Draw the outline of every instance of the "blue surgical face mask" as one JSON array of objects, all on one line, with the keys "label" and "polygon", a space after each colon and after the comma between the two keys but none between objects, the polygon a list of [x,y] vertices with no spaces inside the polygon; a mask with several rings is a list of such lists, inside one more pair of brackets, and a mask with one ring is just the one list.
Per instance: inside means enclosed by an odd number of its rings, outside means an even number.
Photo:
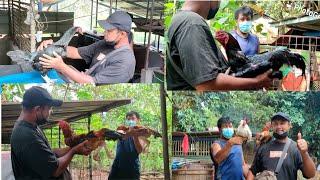
[{"label": "blue surgical face mask", "polygon": [[133,120],[128,120],[127,118],[126,123],[126,125],[130,127],[136,126],[137,122]]},{"label": "blue surgical face mask", "polygon": [[229,139],[233,137],[234,132],[233,128],[223,128],[222,131],[222,136],[227,139]]},{"label": "blue surgical face mask", "polygon": [[245,33],[249,33],[251,31],[253,24],[252,26],[252,21],[243,21],[245,22],[241,22],[239,25],[239,28],[241,32]]},{"label": "blue surgical face mask", "polygon": [[218,11],[219,9],[219,7],[216,8],[212,9],[214,8],[210,8],[208,13],[207,20],[213,19]]}]

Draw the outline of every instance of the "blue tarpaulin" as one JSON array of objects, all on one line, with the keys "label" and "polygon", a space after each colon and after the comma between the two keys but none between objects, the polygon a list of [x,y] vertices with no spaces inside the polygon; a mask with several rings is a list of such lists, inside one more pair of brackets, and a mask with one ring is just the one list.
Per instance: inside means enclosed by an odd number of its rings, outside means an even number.
[{"label": "blue tarpaulin", "polygon": [[[40,72],[35,70],[30,72],[24,73],[14,74],[0,77],[0,84],[9,83],[45,83],[44,79],[41,76]],[[53,70],[48,71],[47,76],[56,83],[66,83],[60,77],[56,70],[55,70],[51,69]]]}]

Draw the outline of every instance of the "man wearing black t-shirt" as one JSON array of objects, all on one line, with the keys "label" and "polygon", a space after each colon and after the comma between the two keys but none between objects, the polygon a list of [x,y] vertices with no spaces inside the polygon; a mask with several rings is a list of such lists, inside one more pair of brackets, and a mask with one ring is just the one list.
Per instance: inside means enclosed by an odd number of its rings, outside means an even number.
[{"label": "man wearing black t-shirt", "polygon": [[92,150],[86,147],[87,141],[71,148],[69,147],[57,149],[51,149],[47,139],[39,126],[47,122],[48,117],[50,116],[51,108],[53,107],[62,106],[62,101],[60,100],[52,99],[51,95],[43,88],[35,86],[27,90],[23,96],[22,109],[21,115],[14,125],[10,141],[11,147],[11,152],[12,166],[15,178],[18,180],[27,180],[42,179],[46,180],[53,179],[70,179],[71,177],[70,173],[68,173],[67,168],[75,154],[88,155]]},{"label": "man wearing black t-shirt", "polygon": [[[280,158],[286,142],[290,140],[288,137],[288,133],[291,127],[290,118],[285,113],[279,112],[272,117],[271,121],[273,132],[274,139],[267,143],[259,147],[256,154],[252,165],[249,172],[247,179],[249,180],[253,180],[255,175],[262,172],[266,170],[275,172],[276,167],[278,162]],[[278,180],[297,180],[297,172],[300,168],[305,178],[311,178],[315,176],[315,165],[308,153],[308,146],[306,141],[302,138],[301,133],[298,133],[297,143],[292,141],[291,142],[284,160],[277,177]]]},{"label": "man wearing black t-shirt", "polygon": [[194,90],[194,89],[202,91],[211,90],[218,90],[253,89],[271,86],[270,85],[272,80],[268,77],[271,72],[267,72],[254,78],[239,78],[224,74],[229,65],[216,45],[209,27],[205,20],[213,19],[219,8],[219,1],[202,1],[186,0],[186,1],[181,10],[173,16],[171,25],[168,30],[168,39],[169,43],[166,61],[167,75],[166,74],[168,90]]}]

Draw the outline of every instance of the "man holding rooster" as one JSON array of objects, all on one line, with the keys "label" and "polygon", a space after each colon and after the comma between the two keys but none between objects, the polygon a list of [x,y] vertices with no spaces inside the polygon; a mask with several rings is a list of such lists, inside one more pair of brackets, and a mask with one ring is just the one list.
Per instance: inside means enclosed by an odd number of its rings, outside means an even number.
[{"label": "man holding rooster", "polygon": [[122,130],[126,133],[127,137],[123,140],[119,140],[117,144],[116,156],[113,162],[112,166],[111,171],[108,178],[110,180],[140,180],[140,165],[139,154],[143,152],[147,146],[146,140],[141,139],[139,136],[143,135],[149,137],[147,129],[133,129],[138,125],[140,121],[140,114],[134,111],[131,111],[126,114],[125,126],[119,127],[118,130]]},{"label": "man holding rooster", "polygon": [[171,25],[168,30],[167,74],[167,86],[169,90],[193,90],[195,89],[200,91],[215,90],[228,90],[251,89],[266,87],[270,86],[272,81],[270,77],[272,72],[268,71],[262,74],[252,78],[240,78],[231,76],[225,73],[229,66],[229,65],[216,45],[209,26],[206,21],[214,18],[219,8],[220,1],[202,1],[186,0],[181,10],[173,16]]},{"label": "man holding rooster", "polygon": [[92,150],[86,146],[87,140],[71,148],[69,147],[57,149],[52,149],[49,144],[47,139],[39,126],[45,124],[52,110],[52,107],[56,107],[61,106],[63,102],[61,100],[53,99],[49,93],[44,88],[35,86],[27,90],[23,96],[22,109],[20,116],[16,122],[10,139],[11,149],[12,166],[15,178],[27,180],[30,179],[71,179],[70,173],[66,170],[75,154],[84,155],[88,155]]},{"label": "man holding rooster", "polygon": [[[309,179],[315,176],[316,168],[314,163],[309,155],[308,150],[308,146],[307,142],[303,139],[300,131],[297,136],[297,142],[295,142],[288,137],[289,130],[291,129],[291,120],[288,115],[282,112],[277,112],[271,119],[271,124],[273,131],[273,139],[266,143],[260,146],[257,151],[252,165],[248,174],[248,179],[251,180],[255,179],[264,178],[267,176],[276,176],[276,179],[282,180],[287,179],[293,180],[298,178],[297,174],[298,170],[301,170],[304,177]],[[278,164],[280,161],[280,165]]]},{"label": "man holding rooster", "polygon": [[234,136],[234,131],[231,119],[228,117],[222,117],[218,120],[217,124],[220,134],[220,138],[214,142],[211,146],[210,151],[210,155],[212,160],[214,164],[215,172],[215,179],[219,179],[226,180],[230,179],[235,180],[243,180],[247,174],[248,170],[248,167],[244,161],[242,148],[241,144],[243,143],[244,138],[240,136]]}]

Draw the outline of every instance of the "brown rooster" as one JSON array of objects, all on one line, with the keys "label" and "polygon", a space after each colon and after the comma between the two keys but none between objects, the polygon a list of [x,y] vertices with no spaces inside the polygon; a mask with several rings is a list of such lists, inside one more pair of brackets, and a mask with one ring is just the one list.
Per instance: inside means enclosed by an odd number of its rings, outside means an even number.
[{"label": "brown rooster", "polygon": [[262,131],[261,132],[256,134],[256,145],[259,146],[262,144],[264,144],[268,142],[272,139],[272,136],[271,136],[269,131],[271,127],[271,123],[270,122],[266,122],[266,123],[262,129]]},{"label": "brown rooster", "polygon": [[138,136],[139,141],[144,143],[144,147],[142,152],[144,153],[148,152],[149,147],[150,145],[150,141],[146,138],[148,138],[152,135],[155,137],[153,138],[162,137],[162,135],[158,132],[150,128],[142,126],[136,126],[130,127],[122,125],[117,128],[117,131],[126,133],[125,134],[125,137],[134,136]]},{"label": "brown rooster", "polygon": [[70,147],[73,147],[82,142],[86,140],[88,140],[88,144],[87,144],[92,150],[96,149],[106,140],[115,140],[122,139],[124,135],[120,133],[115,131],[110,130],[106,128],[103,128],[97,131],[90,131],[89,133],[85,134],[76,135],[71,128],[68,122],[64,121],[59,121],[59,126],[62,130],[65,140],[65,144]]},{"label": "brown rooster", "polygon": [[158,132],[150,128],[142,126],[136,126],[130,127],[122,125],[117,128],[117,131],[121,131],[125,132],[129,137],[132,134],[137,134],[138,132],[139,136],[143,136],[148,138],[149,137],[152,135],[156,138],[158,137],[162,137],[162,135]]}]

